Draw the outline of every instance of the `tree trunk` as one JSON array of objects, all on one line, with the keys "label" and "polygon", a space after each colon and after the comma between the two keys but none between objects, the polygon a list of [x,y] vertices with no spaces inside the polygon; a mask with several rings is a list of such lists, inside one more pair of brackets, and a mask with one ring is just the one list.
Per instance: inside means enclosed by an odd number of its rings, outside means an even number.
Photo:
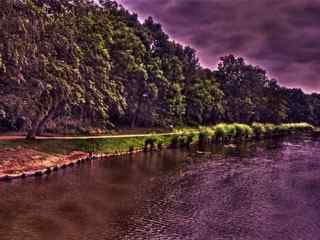
[{"label": "tree trunk", "polygon": [[45,124],[53,117],[54,117],[59,110],[64,106],[63,102],[61,102],[57,104],[51,107],[51,108],[46,115],[42,116],[42,117],[40,116],[34,121],[30,130],[28,133],[26,138],[29,140],[35,140],[37,135],[41,135],[43,132]]},{"label": "tree trunk", "polygon": [[34,122],[33,120],[31,128],[28,132],[26,138],[28,140],[34,140],[36,139],[36,135],[37,131],[40,121],[39,119],[40,117],[39,115],[39,118],[37,118]]},{"label": "tree trunk", "polygon": [[140,108],[142,103],[142,95],[139,99],[137,108],[134,112],[131,120],[131,127],[132,129],[135,128],[137,119],[140,112]]},{"label": "tree trunk", "polygon": [[60,110],[63,106],[63,103],[61,102],[51,108],[48,113],[40,122],[37,129],[36,133],[37,135],[41,135],[43,132],[45,126],[47,122],[53,118]]}]

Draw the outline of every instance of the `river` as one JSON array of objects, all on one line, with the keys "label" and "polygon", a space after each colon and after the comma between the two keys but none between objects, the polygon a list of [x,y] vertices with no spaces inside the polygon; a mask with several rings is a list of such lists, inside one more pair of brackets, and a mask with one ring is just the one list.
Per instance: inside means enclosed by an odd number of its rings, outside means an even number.
[{"label": "river", "polygon": [[0,240],[86,240],[141,239],[152,240],[165,239],[198,240],[241,239],[245,240],[258,239],[274,239],[315,240],[320,239],[320,140],[307,137],[291,137],[286,139],[249,143],[234,147],[213,147],[210,154],[198,155],[192,152],[177,150],[166,150],[161,152],[147,153],[96,161],[38,178],[21,179],[6,183],[0,183]]}]

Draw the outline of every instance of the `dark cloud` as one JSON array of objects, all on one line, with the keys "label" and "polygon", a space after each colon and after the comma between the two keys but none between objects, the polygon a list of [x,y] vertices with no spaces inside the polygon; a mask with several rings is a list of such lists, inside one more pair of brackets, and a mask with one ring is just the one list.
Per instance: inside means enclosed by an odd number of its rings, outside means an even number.
[{"label": "dark cloud", "polygon": [[232,53],[243,56],[251,63],[260,65],[267,69],[271,77],[276,77],[281,84],[291,87],[300,87],[309,92],[314,91],[320,91],[320,79],[319,75],[320,65],[320,0],[292,0],[288,1],[280,0],[153,0],[118,0],[124,6],[137,13],[144,18],[150,15],[162,24],[165,30],[174,39],[197,49],[202,64],[209,67],[214,67],[221,55]]}]

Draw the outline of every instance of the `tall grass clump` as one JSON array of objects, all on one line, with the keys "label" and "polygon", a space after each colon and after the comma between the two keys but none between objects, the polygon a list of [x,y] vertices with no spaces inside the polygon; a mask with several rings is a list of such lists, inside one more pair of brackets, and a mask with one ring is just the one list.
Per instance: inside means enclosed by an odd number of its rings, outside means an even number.
[{"label": "tall grass clump", "polygon": [[254,131],[253,130],[249,125],[245,124],[235,123],[236,124],[232,124],[232,126],[235,130],[235,134],[234,138],[237,140],[245,140],[250,138],[254,135]]},{"label": "tall grass clump", "polygon": [[192,143],[196,140],[196,131],[193,129],[183,129],[181,130],[175,131],[175,135],[171,137],[170,146],[172,148],[184,147],[188,147],[189,148]]},{"label": "tall grass clump", "polygon": [[199,146],[203,147],[207,144],[209,143],[210,139],[214,138],[215,136],[215,131],[212,129],[208,127],[202,127],[199,132],[198,139],[199,137],[198,142]]},{"label": "tall grass clump", "polygon": [[236,136],[237,132],[237,131],[234,124],[226,124],[223,123],[219,124],[214,127],[215,135],[215,139],[217,142],[221,142],[221,143],[225,142],[229,142],[230,141]]}]

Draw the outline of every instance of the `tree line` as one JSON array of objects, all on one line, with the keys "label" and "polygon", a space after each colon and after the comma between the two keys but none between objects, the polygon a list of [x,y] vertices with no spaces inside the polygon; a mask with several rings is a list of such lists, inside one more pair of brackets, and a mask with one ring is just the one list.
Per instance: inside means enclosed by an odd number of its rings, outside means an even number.
[{"label": "tree line", "polygon": [[316,94],[307,95],[301,89],[290,89],[279,86],[276,80],[268,78],[266,71],[259,67],[247,64],[243,58],[231,55],[222,57],[216,70],[201,67],[195,50],[171,40],[159,24],[149,17],[142,23],[138,21],[138,16],[131,13],[114,1],[104,0],[97,2],[85,0],[1,0],[0,17],[0,131],[27,131],[30,138],[45,131],[62,131],[66,129],[72,129],[77,132],[86,132],[88,128],[107,129],[126,127],[164,127],[184,125],[208,125],[220,122],[239,122],[243,123],[262,122],[278,123],[303,121],[318,125],[320,121],[320,95]]}]

